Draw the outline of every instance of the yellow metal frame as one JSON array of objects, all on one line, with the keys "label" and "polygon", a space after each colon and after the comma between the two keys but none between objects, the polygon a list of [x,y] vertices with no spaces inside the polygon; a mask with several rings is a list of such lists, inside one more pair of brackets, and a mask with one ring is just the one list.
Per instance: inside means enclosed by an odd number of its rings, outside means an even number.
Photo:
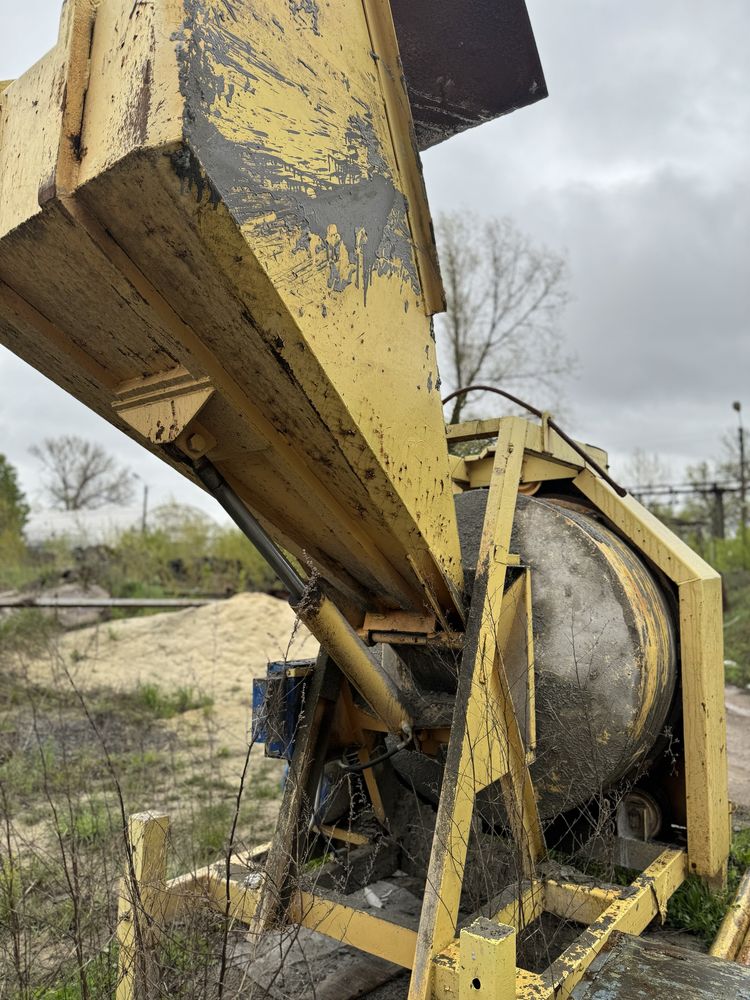
[{"label": "yellow metal frame", "polygon": [[[605,887],[538,878],[508,889],[509,902],[498,907],[491,919],[477,918],[433,956],[429,990],[430,1000],[453,1000],[471,997],[475,978],[495,991],[486,994],[497,999],[516,996],[519,1000],[550,1000],[568,997],[594,959],[614,933],[640,934],[654,918],[664,914],[668,900],[687,875],[687,857],[684,851],[665,849],[629,887]],[[148,928],[148,937],[140,937],[147,950],[155,945],[160,928],[202,904],[224,914],[231,923],[252,925],[263,888],[247,886],[251,873],[261,882],[264,873],[263,858],[270,844],[233,858],[229,878],[224,861],[175,879],[166,881],[166,839],[169,828],[168,817],[143,814],[130,819],[135,891],[132,874],[124,880],[119,909],[120,971],[117,1000],[137,1000],[139,977],[148,965],[148,956],[137,960],[135,927]],[[415,969],[419,960],[420,941],[418,932],[322,893],[296,890],[289,901],[287,920],[407,969]],[[515,936],[545,912],[589,925],[544,973],[536,974],[515,965]]]},{"label": "yellow metal frame", "polygon": [[[478,435],[496,439],[482,456],[453,460],[455,487],[490,487],[472,601],[463,644],[463,661],[419,929],[406,928],[320,892],[289,890],[284,918],[412,970],[409,1000],[449,1000],[471,996],[479,980],[492,996],[544,1000],[568,996],[614,931],[639,935],[654,917],[664,916],[668,899],[691,871],[714,885],[724,880],[730,840],[722,690],[721,597],[718,575],[631,497],[621,498],[586,466],[585,461],[548,430],[516,417],[449,429],[454,440]],[[679,600],[687,817],[687,850],[665,848],[631,885],[623,888],[545,878],[538,865],[546,850],[528,769],[530,759],[513,708],[502,656],[507,638],[530,599],[528,574],[519,575],[506,589],[506,574],[519,561],[509,550],[517,494],[545,478],[570,480],[622,535],[675,584]],[[286,876],[278,863],[271,875],[258,858],[237,858],[228,877],[224,863],[138,893],[126,884],[122,907],[124,958],[131,956],[133,898],[157,921],[171,919],[200,900],[221,910],[231,919],[263,930],[274,916],[265,904],[264,879],[272,880],[275,899]],[[520,879],[490,919],[483,917],[459,930],[458,913],[470,827],[477,790],[499,781],[521,861]],[[575,942],[541,975],[516,966],[515,935],[546,911],[588,925]],[[160,860],[163,854],[158,835],[149,835],[140,818],[131,832]],[[120,1000],[129,1000],[138,970],[132,959],[122,970]],[[158,870],[162,860],[149,864],[134,847],[130,878]],[[298,747],[300,777],[313,753],[312,744]],[[287,824],[283,846],[278,833],[271,847],[287,850],[292,828]],[[312,733],[322,717],[316,704],[311,704]],[[593,460],[606,465],[606,455],[590,448]],[[248,863],[257,874],[252,889],[247,884]]]},{"label": "yellow metal frame", "polygon": [[[128,0],[68,0],[56,48],[16,82],[0,85],[0,339],[100,414],[170,461],[206,455],[279,546],[315,564],[326,583],[325,595],[301,601],[298,612],[325,650],[310,686],[320,685],[299,746],[264,876],[283,897],[285,916],[412,968],[411,1000],[466,994],[478,978],[497,992],[539,998],[568,993],[613,929],[642,930],[688,870],[715,884],[723,882],[729,845],[723,693],[720,580],[713,571],[634,500],[619,497],[551,427],[512,417],[449,428],[449,442],[485,438],[492,444],[481,456],[447,460],[431,314],[442,307],[442,290],[388,0],[342,0],[322,5],[312,20],[295,4],[237,4],[232,18],[216,16],[221,0],[178,0],[134,5]],[[562,906],[571,890],[538,878],[545,846],[530,774],[532,724],[522,736],[504,660],[513,628],[529,627],[530,580],[509,548],[517,495],[565,479],[675,585],[679,601],[688,852],[666,851],[625,894],[583,889],[590,930],[541,977],[513,968],[514,929],[542,908]],[[319,894],[292,892],[288,871],[307,780],[312,781],[334,701],[321,687],[329,655],[376,716],[371,723],[350,703],[349,724],[366,757],[374,731],[409,732],[416,724],[401,692],[370,656],[364,635],[464,648],[420,927],[409,931]],[[195,902],[196,892],[261,931],[277,916],[269,895],[213,870],[166,884],[166,817],[140,816],[131,820],[129,864],[121,911],[122,1000],[134,994],[159,923]],[[456,931],[475,794],[497,782],[516,844],[525,903]],[[463,628],[463,567],[450,482],[456,490],[490,487],[470,614]],[[444,733],[418,732],[426,747],[438,744]],[[372,774],[367,777],[376,812],[383,813]],[[587,454],[601,467],[607,456],[591,447]]]},{"label": "yellow metal frame", "polygon": [[741,880],[733,901],[726,914],[710,950],[712,956],[735,961],[744,951],[750,961],[750,869],[748,869]]}]

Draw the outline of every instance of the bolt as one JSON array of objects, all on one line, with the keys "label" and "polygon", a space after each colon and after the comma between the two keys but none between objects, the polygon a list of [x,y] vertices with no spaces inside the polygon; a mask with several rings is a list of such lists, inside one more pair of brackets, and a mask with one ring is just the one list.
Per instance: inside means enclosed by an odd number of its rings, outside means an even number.
[{"label": "bolt", "polygon": [[196,454],[203,453],[206,449],[206,442],[204,436],[198,433],[193,433],[188,439],[187,444],[190,451]]}]

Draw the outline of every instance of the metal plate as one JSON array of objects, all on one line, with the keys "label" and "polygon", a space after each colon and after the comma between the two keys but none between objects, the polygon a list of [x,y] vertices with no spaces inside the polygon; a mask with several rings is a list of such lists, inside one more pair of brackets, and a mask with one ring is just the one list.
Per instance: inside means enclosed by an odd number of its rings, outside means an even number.
[{"label": "metal plate", "polygon": [[533,103],[547,96],[547,90],[533,32],[524,0],[390,0],[420,149],[425,149],[467,129]]},{"label": "metal plate", "polygon": [[625,935],[617,935],[592,965],[587,975],[573,993],[573,1000],[673,1000],[722,1000],[732,998],[743,1000],[750,998],[750,970],[734,963],[657,941],[648,941]]}]

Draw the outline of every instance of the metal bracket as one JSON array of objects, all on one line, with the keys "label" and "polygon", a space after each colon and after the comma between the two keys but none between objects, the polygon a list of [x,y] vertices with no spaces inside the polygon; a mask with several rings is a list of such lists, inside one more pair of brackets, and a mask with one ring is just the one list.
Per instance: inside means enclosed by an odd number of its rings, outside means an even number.
[{"label": "metal bracket", "polygon": [[423,615],[411,612],[397,611],[391,611],[387,613],[368,612],[365,616],[364,624],[360,632],[366,639],[372,633],[402,633],[413,636],[428,636],[435,633],[437,626],[435,615]]},{"label": "metal bracket", "polygon": [[550,443],[550,429],[549,424],[552,414],[548,411],[543,411],[541,419],[541,445],[543,453],[548,454],[551,452]]},{"label": "metal bracket", "polygon": [[128,381],[118,387],[113,407],[120,417],[141,435],[153,443],[161,445],[174,442],[194,419],[216,391],[208,378],[194,378],[185,368],[180,367],[154,377]]}]

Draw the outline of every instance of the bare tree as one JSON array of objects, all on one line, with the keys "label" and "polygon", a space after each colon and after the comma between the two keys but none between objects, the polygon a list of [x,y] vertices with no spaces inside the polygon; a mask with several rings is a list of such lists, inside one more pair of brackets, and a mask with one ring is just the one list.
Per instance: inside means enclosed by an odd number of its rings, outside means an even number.
[{"label": "bare tree", "polygon": [[[482,381],[537,394],[541,388],[546,394],[558,392],[561,378],[575,368],[575,356],[566,352],[559,324],[568,300],[568,266],[565,257],[531,243],[508,217],[483,219],[467,213],[452,213],[439,216],[436,229],[447,302],[446,314],[438,319],[438,342],[444,379],[450,390]],[[458,396],[453,404],[450,423],[459,422],[466,403],[466,396]]]},{"label": "bare tree", "polygon": [[622,479],[628,490],[634,494],[635,498],[661,519],[675,528],[676,502],[681,498],[668,492],[670,483],[674,482],[671,466],[657,452],[647,452],[640,448],[636,448],[624,464]]},{"label": "bare tree", "polygon": [[630,488],[654,486],[661,487],[668,485],[673,479],[671,466],[655,452],[649,453],[640,448],[635,448],[624,467],[624,477]]},{"label": "bare tree", "polygon": [[42,445],[31,448],[31,452],[42,464],[45,470],[44,491],[55,507],[66,510],[95,509],[108,504],[126,504],[132,499],[134,492],[134,475],[130,469],[118,466],[115,460],[99,445],[74,436],[65,436],[45,439]]}]

